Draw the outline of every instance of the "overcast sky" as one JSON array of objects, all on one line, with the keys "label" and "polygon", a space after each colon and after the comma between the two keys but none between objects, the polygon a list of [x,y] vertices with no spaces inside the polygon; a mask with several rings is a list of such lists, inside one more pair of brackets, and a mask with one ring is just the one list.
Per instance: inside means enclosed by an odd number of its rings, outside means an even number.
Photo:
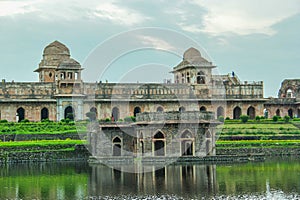
[{"label": "overcast sky", "polygon": [[[219,73],[224,74],[235,72],[242,81],[264,81],[265,97],[276,96],[282,80],[288,78],[300,78],[300,0],[222,0],[199,0],[173,1],[161,0],[151,1],[131,0],[125,1],[117,0],[111,1],[91,0],[87,1],[73,0],[30,0],[12,1],[0,0],[0,61],[1,77],[9,81],[38,81],[38,76],[33,71],[38,67],[44,47],[56,39],[68,46],[73,58],[84,64],[88,56],[95,48],[114,36],[134,29],[146,27],[154,27],[175,31],[195,41],[205,50],[214,64],[218,66]],[[182,52],[175,55],[170,53],[176,42],[172,43],[171,37],[167,40],[154,34],[150,36],[140,37],[141,42],[153,47],[153,49],[130,53],[121,56],[113,62],[111,70],[100,79],[107,79],[111,82],[120,80],[120,75],[126,81],[124,73],[139,68],[136,72],[137,81],[152,81],[169,75],[165,73],[181,61]],[[86,74],[88,69],[83,71],[84,81],[94,81]],[[119,45],[126,46],[126,39],[124,39]],[[165,50],[169,48],[169,52],[161,51],[154,51],[161,48]],[[115,46],[106,52],[117,51]],[[148,63],[156,63],[153,67]],[[136,66],[144,66],[143,70]]]}]

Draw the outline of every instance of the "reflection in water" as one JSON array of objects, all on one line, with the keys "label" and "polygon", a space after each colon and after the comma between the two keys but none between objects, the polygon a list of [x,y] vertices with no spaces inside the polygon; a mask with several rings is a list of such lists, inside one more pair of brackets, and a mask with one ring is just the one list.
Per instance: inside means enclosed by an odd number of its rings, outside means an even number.
[{"label": "reflection in water", "polygon": [[[150,195],[165,194],[169,191],[172,195],[188,197],[190,193],[194,196],[208,196],[216,194],[217,190],[216,183],[216,165],[170,165],[164,168],[151,166],[153,168],[152,172],[138,173],[126,173],[123,168],[129,166],[121,166],[117,169],[109,168],[103,165],[92,165],[91,167],[88,186],[90,196],[100,197],[101,196],[117,196],[121,194],[126,196],[131,194],[138,195]],[[149,166],[144,170],[149,171]]]},{"label": "reflection in water", "polygon": [[158,196],[162,199],[202,199],[213,199],[300,199],[300,167],[299,160],[273,160],[273,161],[261,163],[249,163],[226,165],[170,165],[163,168],[160,166],[144,166],[136,165],[136,171],[141,171],[141,166],[145,173],[129,173],[118,171],[127,167],[134,167],[124,165],[114,169],[101,165],[88,165],[84,163],[39,163],[4,165],[0,165],[0,199],[60,199],[64,200],[83,199],[112,199],[116,197],[120,199],[152,199]]}]

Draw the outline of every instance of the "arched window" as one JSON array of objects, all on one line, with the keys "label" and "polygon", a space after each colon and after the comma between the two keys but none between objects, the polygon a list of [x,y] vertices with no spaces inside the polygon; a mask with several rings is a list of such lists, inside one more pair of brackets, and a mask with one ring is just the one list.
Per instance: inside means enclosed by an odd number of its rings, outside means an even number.
[{"label": "arched window", "polygon": [[277,109],[276,112],[276,116],[281,116],[280,113],[280,109]]},{"label": "arched window", "polygon": [[47,108],[45,106],[41,111],[41,120],[45,119],[49,119],[49,112]]},{"label": "arched window", "polygon": [[241,115],[241,108],[237,106],[237,107],[234,108],[233,113],[233,119],[239,119]]},{"label": "arched window", "polygon": [[221,116],[225,117],[224,114],[224,108],[221,106],[220,105],[217,109],[217,118],[219,118]]},{"label": "arched window", "polygon": [[291,118],[293,118],[293,109],[289,109],[288,112],[288,116]]},{"label": "arched window", "polygon": [[71,120],[74,120],[75,118],[75,112],[72,106],[68,106],[65,108],[64,117],[66,120],[67,118]]},{"label": "arched window", "polygon": [[200,112],[206,112],[207,110],[205,106],[201,106],[200,108]]},{"label": "arched window", "polygon": [[186,79],[187,79],[187,83],[190,83],[190,76],[189,72],[187,72]]},{"label": "arched window", "polygon": [[194,139],[190,131],[186,130],[186,131],[182,133],[181,138],[181,155],[184,156],[192,156],[193,154],[193,143]]},{"label": "arched window", "polygon": [[180,108],[179,106],[179,112],[185,112],[185,107],[181,106]]},{"label": "arched window", "polygon": [[163,107],[159,106],[158,108],[157,106],[157,112],[163,112],[164,111]]},{"label": "arched window", "polygon": [[118,121],[120,116],[119,108],[118,107],[114,107],[112,110],[112,115],[111,120],[114,121]]},{"label": "arched window", "polygon": [[113,142],[113,156],[121,156],[121,152],[122,144],[121,140],[118,136],[114,138],[112,142]]},{"label": "arched window", "polygon": [[24,108],[21,107],[17,109],[18,122],[19,122],[25,119],[25,112]]},{"label": "arched window", "polygon": [[184,73],[182,73],[182,83],[185,83],[185,80]]},{"label": "arched window", "polygon": [[251,106],[247,109],[247,115],[248,115],[250,119],[254,119],[256,114],[255,112],[255,108]]},{"label": "arched window", "polygon": [[90,112],[94,112],[96,114],[96,118],[98,118],[97,108],[96,107],[92,107],[91,109],[90,107]]},{"label": "arched window", "polygon": [[205,74],[201,71],[197,73],[197,84],[205,84]]},{"label": "arched window", "polygon": [[141,108],[139,107],[135,107],[134,110],[134,116],[135,118],[137,114],[140,113],[141,113]]},{"label": "arched window", "polygon": [[159,131],[159,132],[156,133],[153,138],[154,148],[154,155],[157,156],[165,156],[165,137],[163,133]]}]

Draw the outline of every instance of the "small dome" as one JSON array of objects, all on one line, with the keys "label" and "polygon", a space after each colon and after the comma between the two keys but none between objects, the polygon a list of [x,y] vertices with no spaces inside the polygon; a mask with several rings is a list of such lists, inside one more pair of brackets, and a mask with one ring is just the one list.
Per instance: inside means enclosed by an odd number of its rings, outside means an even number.
[{"label": "small dome", "polygon": [[68,59],[63,61],[59,64],[59,65],[57,69],[80,69],[81,67],[80,63],[75,60],[71,58]]},{"label": "small dome", "polygon": [[190,48],[184,52],[183,59],[184,60],[185,60],[191,63],[195,63],[206,62],[208,61],[202,57],[200,52],[198,52],[200,51],[196,49],[192,47]]},{"label": "small dome", "polygon": [[68,56],[70,55],[70,51],[69,50],[65,45],[58,41],[55,41],[51,43],[44,48],[44,55],[68,55]]}]

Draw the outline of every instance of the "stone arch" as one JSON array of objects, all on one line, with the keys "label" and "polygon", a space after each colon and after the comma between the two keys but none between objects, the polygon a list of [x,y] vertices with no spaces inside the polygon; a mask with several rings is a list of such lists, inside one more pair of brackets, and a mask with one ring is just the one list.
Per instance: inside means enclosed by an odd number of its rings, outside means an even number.
[{"label": "stone arch", "polygon": [[111,120],[114,121],[118,121],[120,116],[120,112],[118,107],[113,107],[112,112]]},{"label": "stone arch", "polygon": [[181,149],[181,156],[190,156],[194,155],[194,138],[192,134],[189,130],[185,130],[181,135],[181,139],[180,137],[181,143],[180,142]]},{"label": "stone arch", "polygon": [[96,114],[96,118],[98,118],[98,114],[97,109],[96,107],[91,107],[90,110],[90,112],[94,112]]},{"label": "stone arch", "polygon": [[17,113],[18,118],[18,122],[19,122],[25,119],[25,109],[23,107],[19,107],[21,108],[18,108],[16,113]]},{"label": "stone arch", "polygon": [[112,151],[112,155],[115,156],[121,156],[122,152],[122,139],[121,141],[120,137],[117,136],[113,138],[112,143],[113,144]]},{"label": "stone arch", "polygon": [[293,98],[294,97],[293,90],[290,88],[289,87],[286,91],[286,97],[289,98]]},{"label": "stone arch", "polygon": [[163,112],[164,110],[165,109],[161,106],[158,106],[156,110],[158,111],[156,112]]},{"label": "stone arch", "polygon": [[49,119],[49,112],[48,108],[45,107],[41,109],[41,120],[45,119]]},{"label": "stone arch", "polygon": [[141,113],[141,108],[138,106],[134,108],[134,116],[135,118],[137,114],[140,113]]},{"label": "stone arch", "polygon": [[279,117],[281,116],[280,111],[280,109],[277,109],[276,112],[276,116],[280,116]]},{"label": "stone arch", "polygon": [[206,112],[207,110],[208,109],[204,106],[201,106],[199,110],[201,111],[199,112]]},{"label": "stone arch", "polygon": [[186,107],[183,106],[179,107],[179,112],[185,112],[185,108]]},{"label": "stone arch", "polygon": [[153,145],[154,155],[157,156],[165,156],[165,135],[160,131],[158,131],[153,137]]},{"label": "stone arch", "polygon": [[65,109],[64,113],[64,117],[65,119],[69,118],[70,120],[74,120],[75,118],[75,111],[73,107],[71,106],[67,106]]},{"label": "stone arch", "polygon": [[241,115],[242,112],[240,107],[238,106],[236,106],[233,111],[233,119],[239,119]]},{"label": "stone arch", "polygon": [[288,116],[291,118],[293,118],[293,109],[291,107],[288,111]]},{"label": "stone arch", "polygon": [[217,109],[217,118],[219,118],[221,116],[225,117],[224,114],[225,114],[224,109],[222,106],[219,106]]},{"label": "stone arch", "polygon": [[197,73],[197,84],[205,84],[206,80],[205,82],[205,76],[204,72],[201,71]]},{"label": "stone arch", "polygon": [[255,113],[255,108],[252,106],[250,106],[247,110],[247,115],[248,115],[250,119],[255,119],[256,111]]}]

